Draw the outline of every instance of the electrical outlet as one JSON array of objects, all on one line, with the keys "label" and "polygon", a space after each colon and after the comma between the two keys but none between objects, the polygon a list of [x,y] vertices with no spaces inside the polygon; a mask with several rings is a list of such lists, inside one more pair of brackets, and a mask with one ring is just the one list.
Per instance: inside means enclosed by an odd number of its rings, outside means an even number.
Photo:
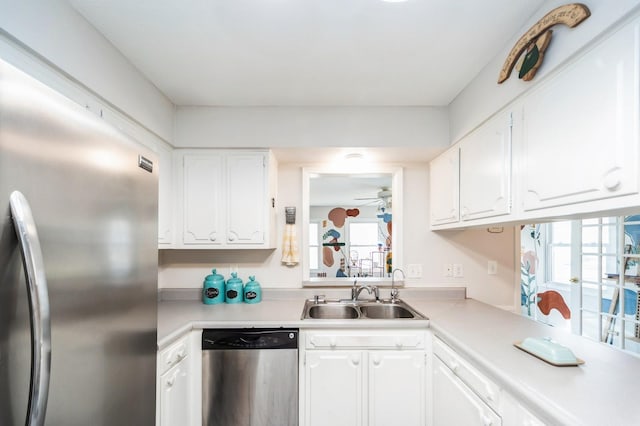
[{"label": "electrical outlet", "polygon": [[407,268],[407,277],[410,278],[421,278],[422,276],[422,265],[420,264],[409,264]]},{"label": "electrical outlet", "polygon": [[443,276],[446,277],[452,277],[453,275],[453,265],[451,264],[444,264],[443,267]]},{"label": "electrical outlet", "polygon": [[489,260],[488,263],[488,267],[487,271],[488,275],[496,275],[497,273],[498,265],[497,261],[493,260]]},{"label": "electrical outlet", "polygon": [[459,278],[464,276],[463,267],[463,265],[461,264],[453,264],[453,277]]}]

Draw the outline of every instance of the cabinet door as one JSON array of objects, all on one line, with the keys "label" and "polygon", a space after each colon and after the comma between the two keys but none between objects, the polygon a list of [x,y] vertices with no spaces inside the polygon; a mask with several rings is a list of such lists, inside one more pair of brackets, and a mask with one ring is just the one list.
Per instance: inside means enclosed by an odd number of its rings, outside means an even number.
[{"label": "cabinet door", "polygon": [[226,200],[227,216],[226,243],[231,245],[240,244],[263,244],[265,240],[265,235],[267,212],[267,195],[266,154],[261,153],[228,154],[226,161],[226,180],[228,187]]},{"label": "cabinet door", "polygon": [[222,221],[224,183],[223,181],[222,156],[218,154],[199,154],[197,155],[184,155],[182,159],[183,172],[183,180],[182,184],[183,196],[183,241],[185,245],[198,244],[224,244],[224,235],[221,231]]},{"label": "cabinet door", "polygon": [[498,216],[510,213],[511,199],[511,113],[502,113],[487,122],[466,137],[460,144],[460,213],[462,221]]},{"label": "cabinet door", "polygon": [[433,364],[433,426],[472,425],[494,426],[502,424],[501,418],[458,378],[449,369],[439,358],[434,357]]},{"label": "cabinet door", "polygon": [[369,392],[368,409],[370,426],[401,425],[405,426],[420,425],[425,425],[426,421],[425,371],[426,365],[426,355],[424,351],[370,351],[369,355],[368,368]]},{"label": "cabinet door", "polygon": [[459,221],[459,148],[455,146],[430,162],[430,201],[431,225],[439,225],[453,223]]},{"label": "cabinet door", "polygon": [[160,387],[160,414],[159,425],[164,426],[187,425],[191,424],[190,415],[190,405],[191,401],[190,394],[189,371],[189,359],[187,357],[161,376]]},{"label": "cabinet door", "polygon": [[625,27],[578,59],[557,75],[543,83],[525,98],[524,105],[523,151],[521,155],[524,190],[523,207],[525,211],[638,193],[638,124],[639,75],[637,66],[640,49],[637,23]]},{"label": "cabinet door", "polygon": [[172,154],[171,150],[160,146],[157,151],[159,159],[159,197],[158,202],[159,206],[158,221],[158,240],[160,247],[173,245],[174,241],[174,232],[173,187],[173,173]]},{"label": "cabinet door", "polygon": [[305,390],[304,394],[305,414],[305,426],[356,426],[363,425],[363,351],[306,351],[305,356]]}]

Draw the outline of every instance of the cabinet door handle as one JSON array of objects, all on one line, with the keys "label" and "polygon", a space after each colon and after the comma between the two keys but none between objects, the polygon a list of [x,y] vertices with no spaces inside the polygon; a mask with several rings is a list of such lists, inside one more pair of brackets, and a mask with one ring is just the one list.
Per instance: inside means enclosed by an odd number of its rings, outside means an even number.
[{"label": "cabinet door handle", "polygon": [[482,417],[482,422],[483,426],[490,426],[493,424],[492,419],[488,416],[483,414]]},{"label": "cabinet door handle", "polygon": [[381,364],[381,360],[379,356],[377,355],[373,355],[373,357],[372,361],[375,366],[379,366]]},{"label": "cabinet door handle", "polygon": [[495,395],[493,391],[487,386],[486,393],[486,397],[488,401],[494,401],[495,397]]},{"label": "cabinet door handle", "polygon": [[166,382],[167,386],[167,388],[171,388],[174,384],[176,377],[177,373],[174,373],[171,378],[168,378]]},{"label": "cabinet door handle", "polygon": [[459,368],[459,364],[455,361],[452,360],[450,366],[450,367],[453,372],[457,372]]},{"label": "cabinet door handle", "polygon": [[360,361],[359,357],[357,355],[353,355],[351,358],[351,361],[352,365],[356,366],[359,365]]}]

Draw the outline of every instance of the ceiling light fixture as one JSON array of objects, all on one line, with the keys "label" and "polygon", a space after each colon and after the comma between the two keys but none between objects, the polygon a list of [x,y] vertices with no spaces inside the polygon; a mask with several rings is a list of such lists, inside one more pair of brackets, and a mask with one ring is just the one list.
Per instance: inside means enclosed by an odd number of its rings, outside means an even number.
[{"label": "ceiling light fixture", "polygon": [[363,160],[364,156],[360,153],[350,153],[344,156],[344,158],[345,160],[350,161],[359,161]]}]

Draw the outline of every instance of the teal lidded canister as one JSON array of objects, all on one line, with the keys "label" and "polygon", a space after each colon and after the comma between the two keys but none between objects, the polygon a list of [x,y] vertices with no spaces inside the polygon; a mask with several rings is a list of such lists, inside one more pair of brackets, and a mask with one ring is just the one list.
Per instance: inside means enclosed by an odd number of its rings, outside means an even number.
[{"label": "teal lidded canister", "polygon": [[225,302],[230,304],[237,303],[241,303],[243,300],[243,283],[241,279],[237,277],[237,273],[234,272],[230,274],[233,276],[227,280],[225,288]]},{"label": "teal lidded canister", "polygon": [[244,289],[244,300],[246,303],[253,304],[261,302],[261,288],[259,283],[255,280],[255,276],[250,276],[249,281],[245,284]]},{"label": "teal lidded canister", "polygon": [[203,284],[203,303],[211,305],[212,304],[217,304],[221,303],[225,301],[225,286],[224,277],[221,275],[216,273],[216,269],[212,269],[212,274],[205,277]]}]

